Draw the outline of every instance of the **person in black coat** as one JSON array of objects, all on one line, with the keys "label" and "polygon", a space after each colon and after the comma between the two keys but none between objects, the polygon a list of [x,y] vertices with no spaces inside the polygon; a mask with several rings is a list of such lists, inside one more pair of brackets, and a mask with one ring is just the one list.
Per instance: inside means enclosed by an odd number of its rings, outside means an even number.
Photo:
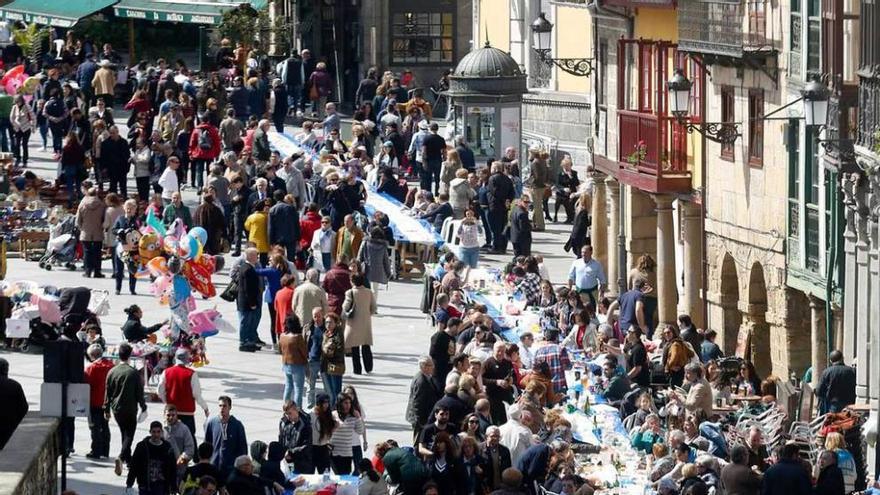
[{"label": "person in black coat", "polygon": [[150,425],[150,435],[137,444],[130,462],[126,482],[126,486],[130,488],[137,482],[140,493],[165,494],[176,492],[177,484],[176,458],[171,444],[163,438],[163,425],[157,421],[153,421]]},{"label": "person in black coat", "polygon": [[279,441],[283,447],[288,463],[292,463],[296,473],[311,474],[314,470],[314,465],[312,459],[312,431],[309,414],[303,414],[297,404],[290,402],[285,404],[285,411],[279,423]]},{"label": "person in black coat", "polygon": [[438,399],[433,408],[429,421],[435,421],[435,414],[438,409],[445,409],[449,414],[449,423],[457,427],[461,424],[468,413],[472,412],[471,408],[458,396],[458,383],[446,384],[443,396]]},{"label": "person in black coat", "polygon": [[488,491],[498,490],[502,487],[501,476],[502,472],[506,469],[512,467],[511,453],[508,448],[500,443],[501,435],[499,427],[493,425],[486,428],[486,440],[483,445],[482,452],[485,462],[482,467],[484,483]]},{"label": "person in black coat", "polygon": [[276,204],[269,209],[268,228],[269,245],[278,245],[282,246],[286,249],[287,259],[291,261],[295,259],[297,247],[299,246],[300,234],[299,214],[293,196],[280,190],[275,190],[274,197]]},{"label": "person in black coat", "polygon": [[410,393],[406,411],[406,421],[413,426],[414,443],[420,434],[424,425],[428,423],[433,407],[437,400],[439,395],[432,379],[434,368],[433,360],[426,356],[419,359],[419,371],[414,377],[410,386]]},{"label": "person in black coat", "polygon": [[[572,169],[572,161],[567,158],[562,160],[561,165],[562,169],[559,173],[554,189],[556,198],[554,216],[554,222],[558,222],[558,212],[561,207],[565,207],[566,217],[566,223],[572,223],[574,218],[574,210],[571,197],[571,194],[577,191],[580,185],[580,181],[575,170]],[[579,252],[575,251],[576,255]]]},{"label": "person in black coat", "polygon": [[115,193],[120,193],[123,197],[127,197],[127,175],[130,169],[130,164],[129,160],[131,151],[128,143],[119,135],[119,129],[115,126],[109,127],[109,137],[102,142],[100,152],[100,161],[99,165],[102,177],[109,177],[110,183],[108,191]]},{"label": "person in black coat", "polygon": [[818,462],[820,472],[813,493],[816,495],[845,495],[845,484],[842,471],[837,465],[837,456],[833,451],[825,450],[820,455]]},{"label": "person in black coat", "polygon": [[140,307],[136,305],[131,305],[123,311],[129,316],[122,327],[123,335],[128,342],[132,343],[141,341],[147,339],[149,335],[161,329],[167,322],[167,320],[149,327],[145,327],[141,322],[141,318],[143,317],[143,313]]},{"label": "person in black coat", "polygon": [[844,364],[843,354],[838,350],[833,350],[829,356],[831,365],[822,373],[816,393],[820,401],[819,409],[821,413],[842,411],[845,407],[854,403],[856,397],[855,393],[856,377],[855,369]]},{"label": "person in black coat", "polygon": [[810,474],[804,466],[799,457],[799,446],[795,444],[787,444],[781,448],[778,462],[769,468],[764,475],[761,493],[765,495],[813,495]]},{"label": "person in black coat", "polygon": [[8,361],[4,358],[0,358],[0,400],[4,405],[0,413],[0,451],[4,448],[16,429],[27,413],[29,409],[28,403],[19,382],[8,377],[9,365]]},{"label": "person in black coat", "polygon": [[445,192],[438,195],[438,206],[429,213],[422,214],[419,218],[427,221],[431,223],[437,233],[441,233],[445,219],[453,216],[453,209],[448,200],[448,196]]},{"label": "person in black coat", "polygon": [[532,232],[531,222],[529,218],[528,208],[531,203],[531,199],[528,194],[523,194],[513,212],[510,221],[510,239],[514,249],[514,256],[528,256],[531,254]]},{"label": "person in black coat", "polygon": [[250,213],[248,207],[251,202],[250,199],[252,193],[251,189],[247,187],[244,180],[241,176],[237,176],[231,181],[229,194],[230,194],[232,209],[232,215],[227,219],[228,237],[231,242],[232,256],[240,256],[241,243],[244,223],[246,218]]},{"label": "person in black coat", "polygon": [[575,257],[580,257],[581,250],[583,246],[589,244],[590,236],[590,229],[591,223],[590,212],[587,207],[582,207],[577,212],[573,224],[569,239],[567,243],[568,248],[567,251],[573,253]]},{"label": "person in black coat", "polygon": [[288,102],[288,93],[280,78],[273,81],[273,89],[274,103],[271,110],[273,122],[277,132],[282,133],[284,132],[284,123],[289,109]]},{"label": "person in black coat", "polygon": [[503,173],[504,165],[500,162],[494,162],[491,167],[492,174],[489,179],[487,185],[488,217],[492,234],[493,254],[505,254],[508,239],[504,232],[507,221],[507,209],[515,196],[515,189],[512,180]]},{"label": "person in black coat", "polygon": [[245,258],[243,262],[238,268],[237,278],[238,286],[237,307],[240,319],[239,335],[241,351],[252,352],[256,350],[259,345],[264,345],[257,335],[257,329],[261,315],[262,288],[259,277],[255,269],[258,262],[259,254],[256,248],[248,248],[245,252]]}]

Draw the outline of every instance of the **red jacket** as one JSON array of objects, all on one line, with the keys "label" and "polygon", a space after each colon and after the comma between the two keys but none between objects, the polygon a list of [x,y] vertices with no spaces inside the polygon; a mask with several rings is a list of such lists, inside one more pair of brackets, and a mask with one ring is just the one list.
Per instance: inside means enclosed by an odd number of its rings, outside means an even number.
[{"label": "red jacket", "polygon": [[341,309],[343,304],[346,291],[352,288],[350,278],[351,272],[345,264],[336,263],[326,274],[322,286],[326,292],[328,297],[328,306],[331,311],[341,316]]},{"label": "red jacket", "polygon": [[292,311],[292,301],[295,289],[288,287],[283,287],[276,293],[274,301],[274,306],[276,314],[275,327],[275,332],[280,335],[284,332],[284,323],[287,317]]},{"label": "red jacket", "polygon": [[193,395],[191,381],[194,371],[190,368],[180,365],[175,365],[168,368],[164,371],[165,379],[165,385],[166,403],[175,405],[181,414],[194,414],[196,407],[195,400]]},{"label": "red jacket", "polygon": [[[198,125],[192,133],[190,137],[189,146],[189,151],[190,159],[195,160],[215,160],[221,154],[221,139],[217,128],[205,122]],[[199,137],[203,129],[207,129],[212,141],[212,146],[210,150],[203,149],[199,147]]]},{"label": "red jacket", "polygon": [[106,380],[109,371],[113,368],[114,364],[110,359],[101,358],[91,364],[84,370],[85,380],[90,386],[90,406],[99,408],[103,406],[105,396]]},{"label": "red jacket", "polygon": [[300,230],[301,234],[300,239],[300,246],[303,251],[309,249],[313,238],[314,232],[321,228],[321,216],[318,212],[307,211],[300,221]]}]

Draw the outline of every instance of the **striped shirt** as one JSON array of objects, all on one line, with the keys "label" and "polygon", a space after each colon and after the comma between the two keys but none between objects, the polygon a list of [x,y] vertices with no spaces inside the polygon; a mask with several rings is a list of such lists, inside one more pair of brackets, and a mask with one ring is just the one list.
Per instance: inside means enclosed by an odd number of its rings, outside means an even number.
[{"label": "striped shirt", "polygon": [[338,412],[334,411],[333,416],[337,423],[337,428],[333,433],[330,442],[334,456],[347,457],[352,457],[352,446],[359,436],[363,434],[364,428],[364,424],[361,418],[353,416],[349,416],[342,420],[340,418]]}]

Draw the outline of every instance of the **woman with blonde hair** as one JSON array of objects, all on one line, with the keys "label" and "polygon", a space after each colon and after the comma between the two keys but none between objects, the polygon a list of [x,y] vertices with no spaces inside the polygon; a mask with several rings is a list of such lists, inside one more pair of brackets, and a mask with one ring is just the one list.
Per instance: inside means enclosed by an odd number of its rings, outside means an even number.
[{"label": "woman with blonde hair", "polygon": [[831,432],[826,435],[824,443],[824,449],[834,453],[837,458],[837,465],[843,474],[845,489],[845,493],[852,493],[855,489],[855,484],[857,476],[856,464],[852,455],[847,449],[845,438],[840,432]]},{"label": "woman with blonde hair", "polygon": [[449,193],[451,181],[456,178],[457,171],[463,168],[458,151],[453,148],[447,150],[447,158],[441,165],[440,178],[439,193]]},{"label": "woman with blonde hair", "polygon": [[350,149],[354,150],[361,146],[365,149],[367,156],[371,158],[374,156],[374,141],[372,137],[368,135],[365,127],[362,123],[352,124],[352,137]]},{"label": "woman with blonde hair", "polygon": [[[633,288],[633,283],[637,278],[645,281],[647,287],[656,288],[656,262],[650,254],[643,254],[638,259],[635,267],[631,269],[628,275],[628,286]],[[648,330],[647,335],[652,337],[655,323],[654,315],[657,308],[657,294],[655,290],[650,290],[643,293],[644,312],[646,323]]]}]

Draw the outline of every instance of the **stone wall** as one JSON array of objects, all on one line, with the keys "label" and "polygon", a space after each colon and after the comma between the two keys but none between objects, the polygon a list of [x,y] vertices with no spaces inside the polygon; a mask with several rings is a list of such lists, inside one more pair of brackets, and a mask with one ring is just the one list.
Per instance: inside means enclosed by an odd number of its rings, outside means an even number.
[{"label": "stone wall", "polygon": [[[584,94],[553,92],[534,92],[524,95],[522,110],[522,127],[523,131],[551,137],[557,140],[557,155],[570,154],[574,163],[579,165],[588,163],[589,157],[587,142],[591,135],[591,107],[588,95]],[[559,159],[553,159],[553,165],[558,168]]]},{"label": "stone wall", "polygon": [[[871,404],[876,419],[880,417],[876,414],[880,403],[880,304],[880,155],[857,145],[858,161],[865,174],[860,180],[842,183],[846,208],[845,254],[844,259],[846,272],[843,307],[844,322],[843,327],[844,341],[843,350],[846,363],[856,365],[857,377],[857,402]],[[880,473],[880,442],[874,449],[868,449],[868,469],[875,479]]]},{"label": "stone wall", "polygon": [[54,495],[57,491],[58,459],[60,454],[57,431],[58,419],[41,417],[37,411],[29,413],[18,427],[5,447],[0,453],[0,495]]}]

